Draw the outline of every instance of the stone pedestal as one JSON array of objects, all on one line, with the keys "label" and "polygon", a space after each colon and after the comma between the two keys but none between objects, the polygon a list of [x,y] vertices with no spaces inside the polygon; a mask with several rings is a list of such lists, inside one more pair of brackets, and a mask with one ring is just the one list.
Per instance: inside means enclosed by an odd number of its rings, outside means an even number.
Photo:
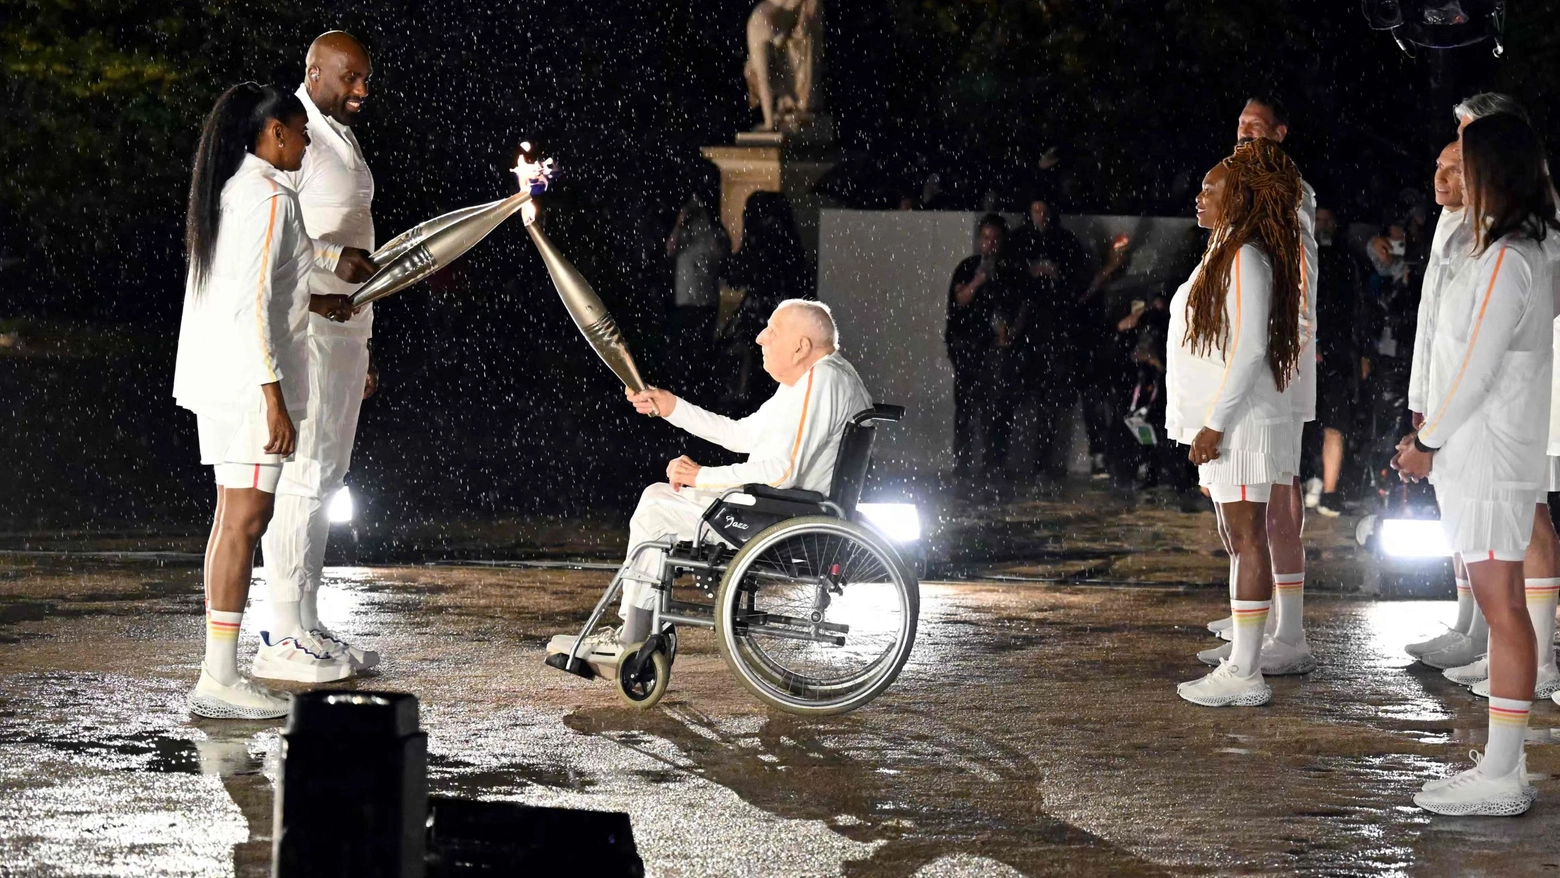
[{"label": "stone pedestal", "polygon": [[817,264],[819,210],[827,200],[811,193],[812,186],[841,160],[841,153],[831,145],[788,134],[770,133],[744,133],[737,136],[736,145],[703,147],[702,154],[719,167],[721,178],[721,220],[730,234],[735,248],[741,241],[743,208],[749,195],[756,191],[778,191],[788,196],[794,209],[802,242],[813,265]]}]

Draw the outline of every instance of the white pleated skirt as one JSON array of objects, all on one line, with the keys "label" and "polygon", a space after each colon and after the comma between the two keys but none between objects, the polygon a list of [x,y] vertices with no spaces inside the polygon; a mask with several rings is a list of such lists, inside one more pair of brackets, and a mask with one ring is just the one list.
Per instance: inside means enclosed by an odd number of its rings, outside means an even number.
[{"label": "white pleated skirt", "polygon": [[1198,466],[1199,484],[1206,487],[1217,486],[1287,484],[1298,470],[1300,445],[1298,437],[1299,422],[1281,422],[1270,424],[1257,424],[1243,420],[1223,438],[1218,459]]}]

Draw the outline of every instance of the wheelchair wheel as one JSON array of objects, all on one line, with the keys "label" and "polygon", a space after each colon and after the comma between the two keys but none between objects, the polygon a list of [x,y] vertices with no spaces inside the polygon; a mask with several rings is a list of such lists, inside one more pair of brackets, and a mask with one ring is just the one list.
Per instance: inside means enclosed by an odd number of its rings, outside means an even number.
[{"label": "wheelchair wheel", "polygon": [[732,560],[723,576],[715,605],[715,632],[721,656],[746,688],[769,705],[797,715],[841,714],[866,704],[893,683],[909,655],[917,625],[919,597],[917,580],[890,543],[877,533],[849,521],[823,516],[811,516],[782,521],[754,536]]},{"label": "wheelchair wheel", "polygon": [[669,682],[671,662],[665,653],[658,650],[651,655],[650,661],[644,663],[637,675],[629,675],[630,660],[639,650],[642,644],[637,643],[625,648],[614,676],[617,691],[620,698],[626,706],[639,710],[647,710],[656,705],[665,693]]}]

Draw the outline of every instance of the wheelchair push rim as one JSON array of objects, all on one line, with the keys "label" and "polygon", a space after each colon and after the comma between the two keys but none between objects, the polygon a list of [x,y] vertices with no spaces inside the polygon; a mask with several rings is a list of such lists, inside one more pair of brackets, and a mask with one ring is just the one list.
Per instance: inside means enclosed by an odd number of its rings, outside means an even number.
[{"label": "wheelchair push rim", "polygon": [[918,584],[890,542],[874,531],[851,522],[823,515],[781,521],[758,534],[733,558],[722,579],[715,607],[716,637],[722,657],[744,686],[766,703],[791,713],[820,715],[842,713],[866,704],[893,683],[908,657],[914,639],[918,613]]}]

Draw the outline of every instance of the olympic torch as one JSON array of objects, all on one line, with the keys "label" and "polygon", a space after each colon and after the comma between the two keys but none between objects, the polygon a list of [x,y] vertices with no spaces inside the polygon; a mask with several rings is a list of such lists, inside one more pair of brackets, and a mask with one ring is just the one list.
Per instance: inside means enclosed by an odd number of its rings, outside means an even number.
[{"label": "olympic torch", "polygon": [[381,268],[351,296],[351,305],[358,307],[397,292],[422,280],[451,263],[482,240],[534,196],[546,190],[551,182],[554,171],[550,160],[546,163],[525,166],[529,176],[522,176],[522,190],[508,198],[451,212],[427,221],[399,235],[374,254],[372,258]]},{"label": "olympic torch", "polygon": [[588,282],[542,232],[535,222],[526,227],[570,316],[596,353],[626,387],[635,392],[643,391],[646,386],[616,323]]}]

